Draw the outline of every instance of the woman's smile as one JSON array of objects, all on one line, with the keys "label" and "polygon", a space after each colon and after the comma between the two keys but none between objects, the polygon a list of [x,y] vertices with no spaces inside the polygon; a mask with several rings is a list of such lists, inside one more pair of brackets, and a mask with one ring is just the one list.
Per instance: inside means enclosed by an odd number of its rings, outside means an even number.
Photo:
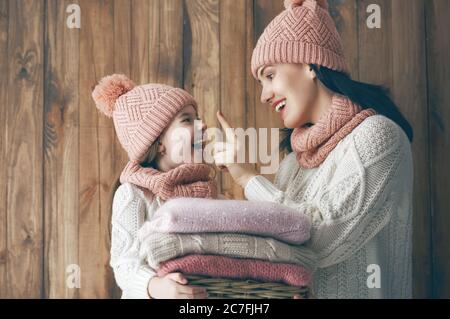
[{"label": "woman's smile", "polygon": [[280,113],[280,117],[283,119],[284,119],[284,115],[287,108],[287,105],[286,98],[282,98],[284,99],[279,100],[272,104],[273,109],[274,107],[275,112]]},{"label": "woman's smile", "polygon": [[285,99],[280,102],[276,104],[275,109],[276,112],[280,112],[286,105],[286,99]]}]

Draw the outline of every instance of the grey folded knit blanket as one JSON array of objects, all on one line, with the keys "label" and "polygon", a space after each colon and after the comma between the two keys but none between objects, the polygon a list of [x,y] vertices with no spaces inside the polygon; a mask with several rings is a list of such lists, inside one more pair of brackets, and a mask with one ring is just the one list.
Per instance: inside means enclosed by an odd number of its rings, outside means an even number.
[{"label": "grey folded knit blanket", "polygon": [[198,234],[154,233],[153,233],[148,235],[141,240],[140,251],[141,258],[145,258],[152,269],[158,269],[162,262],[190,254],[198,254],[219,255],[237,258],[251,258],[273,262],[297,264],[314,271],[316,262],[315,255],[308,247],[290,245],[272,238],[259,237],[249,235],[220,233]]}]

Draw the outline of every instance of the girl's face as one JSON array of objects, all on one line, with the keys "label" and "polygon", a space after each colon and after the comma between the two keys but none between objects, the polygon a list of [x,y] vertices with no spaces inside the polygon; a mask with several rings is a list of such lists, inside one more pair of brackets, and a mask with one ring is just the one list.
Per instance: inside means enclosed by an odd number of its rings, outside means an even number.
[{"label": "girl's face", "polygon": [[183,108],[172,121],[162,134],[159,140],[158,153],[156,161],[158,166],[158,169],[162,171],[167,171],[185,163],[192,163],[194,158],[194,147],[197,146],[201,149],[204,145],[202,139],[203,134],[206,129],[206,125],[204,124],[200,127],[198,127],[198,137],[199,141],[194,141],[194,133],[195,129],[194,124],[194,120],[200,120],[195,109],[191,104]]},{"label": "girl's face", "polygon": [[261,67],[258,71],[258,81],[262,86],[261,102],[269,104],[275,111],[279,113],[286,128],[296,128],[312,122],[319,116],[317,108],[317,102],[319,90],[314,71],[310,69],[309,65],[303,64],[274,64]]}]

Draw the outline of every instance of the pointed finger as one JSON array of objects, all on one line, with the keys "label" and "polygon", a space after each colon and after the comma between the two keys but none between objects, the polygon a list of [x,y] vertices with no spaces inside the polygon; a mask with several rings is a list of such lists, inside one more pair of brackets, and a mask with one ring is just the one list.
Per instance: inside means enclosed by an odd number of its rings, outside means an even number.
[{"label": "pointed finger", "polygon": [[233,141],[234,139],[233,129],[226,119],[224,115],[219,111],[217,113],[217,118],[220,124],[225,132],[226,137],[227,141]]}]

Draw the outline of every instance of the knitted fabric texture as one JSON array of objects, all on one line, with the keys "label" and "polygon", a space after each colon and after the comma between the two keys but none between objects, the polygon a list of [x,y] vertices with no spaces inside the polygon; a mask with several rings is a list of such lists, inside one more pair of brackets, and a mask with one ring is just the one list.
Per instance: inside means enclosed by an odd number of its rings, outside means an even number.
[{"label": "knitted fabric texture", "polygon": [[215,182],[210,176],[212,169],[209,165],[203,164],[183,164],[167,172],[161,172],[153,168],[145,168],[141,166],[135,161],[130,161],[121,173],[120,181],[122,184],[127,182],[147,189],[157,196],[164,200],[176,197],[190,197],[213,198],[217,198],[217,188]]},{"label": "knitted fabric texture", "polygon": [[253,280],[265,282],[281,282],[293,286],[305,286],[309,284],[311,280],[311,273],[303,267],[294,264],[278,263],[273,263],[259,260],[231,258],[222,256],[208,255],[190,255],[179,258],[162,263],[160,268],[157,271],[158,276],[162,277],[169,273],[178,272],[189,275],[199,275],[218,278],[224,278],[248,280]]},{"label": "knitted fabric texture", "polygon": [[[410,141],[400,126],[383,115],[374,115],[366,119],[336,146],[323,163],[316,169],[304,169],[299,166],[295,153],[288,154],[281,164],[274,183],[261,176],[256,176],[249,181],[245,189],[246,199],[253,201],[271,201],[280,203],[308,213],[312,220],[311,238],[307,244],[308,248],[314,251],[318,259],[318,268],[314,274],[313,289],[318,299],[401,298],[412,298],[412,262],[413,176],[413,163]],[[386,284],[377,289],[367,288],[367,268],[368,264],[377,264],[382,269],[389,269],[384,276]]]},{"label": "knitted fabric texture", "polygon": [[191,95],[182,89],[160,84],[147,84],[134,87],[133,83],[123,75],[116,74],[102,78],[93,91],[92,96],[96,104],[97,108],[110,117],[112,116],[117,136],[122,146],[128,154],[130,160],[140,161],[151,146],[170,123],[179,111],[187,105],[191,105],[197,109],[197,103]]},{"label": "knitted fabric texture", "polygon": [[340,37],[333,20],[326,8],[322,8],[315,0],[305,0],[301,5],[293,4],[272,20],[266,28],[259,39],[253,52],[251,64],[251,69],[254,77],[257,78],[257,72],[259,68],[268,64],[287,63],[296,63],[315,64],[327,67],[334,70],[348,73],[348,69],[345,61]]},{"label": "knitted fabric texture", "polygon": [[291,136],[291,143],[293,151],[295,152],[300,166],[304,168],[314,168],[319,166],[342,139],[346,137],[355,128],[368,117],[378,114],[372,109],[363,110],[360,106],[354,103],[349,98],[335,93],[332,98],[332,104],[325,114],[317,123],[310,127],[306,128],[295,128]]},{"label": "knitted fabric texture", "polygon": [[154,269],[159,268],[160,263],[179,257],[191,254],[214,255],[220,255],[228,257],[258,259],[278,263],[291,263],[300,265],[311,270],[315,269],[316,258],[314,253],[307,248],[300,246],[289,245],[271,238],[266,238],[248,235],[234,234],[180,234],[158,233],[152,233],[142,239],[139,253],[141,258],[146,259],[149,265]]},{"label": "knitted fabric texture", "polygon": [[[288,154],[281,163],[273,183],[259,174],[250,180],[245,189],[245,197],[251,201],[277,202],[309,215],[312,221],[311,238],[304,246],[296,247],[296,252],[309,256],[304,249],[314,252],[317,262],[312,285],[318,299],[399,298],[412,298],[412,235],[413,163],[410,142],[400,127],[384,115],[375,115],[366,119],[338,144],[318,169],[304,169],[299,166],[295,153]],[[148,298],[148,279],[152,269],[139,253],[144,243],[137,239],[137,231],[146,220],[150,220],[160,206],[158,201],[147,198],[139,187],[126,182],[118,188],[115,194],[111,219],[111,264],[117,282],[124,292],[122,298]],[[386,284],[379,289],[367,288],[367,267],[370,263],[391,271],[383,272]],[[275,251],[279,257],[285,249],[280,246],[269,247],[269,243],[263,243],[269,252]]]},{"label": "knitted fabric texture", "polygon": [[168,233],[238,233],[256,235],[274,238],[288,243],[301,244],[309,239],[311,225],[309,217],[289,207],[275,203],[266,203],[252,202],[241,200],[219,200],[199,198],[180,198],[167,201],[156,212],[151,221],[144,223],[139,232],[139,239],[145,238],[151,232]]}]

